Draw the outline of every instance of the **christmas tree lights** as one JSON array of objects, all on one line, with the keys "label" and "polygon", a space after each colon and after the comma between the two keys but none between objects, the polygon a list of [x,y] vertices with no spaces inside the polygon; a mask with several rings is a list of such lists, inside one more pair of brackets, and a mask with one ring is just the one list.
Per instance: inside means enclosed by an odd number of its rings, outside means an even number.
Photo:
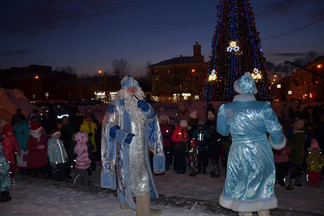
[{"label": "christmas tree lights", "polygon": [[259,93],[255,96],[260,100],[271,100],[272,98],[269,88],[269,83],[268,76],[261,46],[261,41],[255,23],[250,0],[220,0],[218,8],[215,30],[212,40],[211,51],[208,64],[208,71],[206,79],[206,83],[204,89],[204,100],[214,100],[231,101],[235,94],[233,86],[235,81],[246,72],[250,72],[252,76],[256,81],[258,90]]}]

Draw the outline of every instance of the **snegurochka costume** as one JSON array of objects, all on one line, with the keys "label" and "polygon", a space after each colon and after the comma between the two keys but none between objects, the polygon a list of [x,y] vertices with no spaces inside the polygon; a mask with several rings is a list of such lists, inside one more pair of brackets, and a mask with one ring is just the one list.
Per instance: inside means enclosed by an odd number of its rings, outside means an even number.
[{"label": "snegurochka costume", "polygon": [[[122,98],[118,98],[110,103],[103,120],[103,124],[101,146],[102,170],[101,175],[101,187],[113,189],[117,189],[117,194],[120,204],[127,205],[133,209],[137,209],[132,197],[138,197],[144,194],[150,193],[150,198],[158,198],[158,194],[154,185],[149,158],[148,149],[154,153],[153,164],[153,170],[156,174],[164,172],[165,160],[163,150],[163,143],[157,116],[153,108],[143,100],[139,100],[138,106],[134,107],[132,113],[136,113],[135,117],[125,106],[125,100]],[[132,86],[139,87],[138,82],[130,76],[125,76],[121,82],[122,90]]]},{"label": "snegurochka costume", "polygon": [[[220,205],[237,212],[247,212],[262,211],[275,208],[277,207],[277,199],[274,193],[275,177],[275,168],[273,154],[271,147],[278,150],[285,146],[286,140],[282,132],[282,128],[269,102],[256,101],[254,96],[257,92],[254,80],[248,72],[234,83],[234,90],[240,94],[235,96],[232,103],[224,104],[219,108],[217,123],[217,132],[224,136],[232,135],[232,144],[229,152],[227,168],[227,173],[222,195],[219,200]],[[267,131],[269,135],[269,140],[266,134]]]}]

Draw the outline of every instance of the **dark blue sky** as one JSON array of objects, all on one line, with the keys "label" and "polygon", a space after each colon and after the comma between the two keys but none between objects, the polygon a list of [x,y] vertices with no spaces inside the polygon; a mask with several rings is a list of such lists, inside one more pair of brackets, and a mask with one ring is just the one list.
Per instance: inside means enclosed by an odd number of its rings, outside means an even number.
[{"label": "dark blue sky", "polygon": [[[77,74],[94,74],[99,68],[107,72],[111,67],[111,60],[123,58],[130,64],[130,74],[137,75],[144,74],[147,62],[155,63],[181,55],[186,56],[193,55],[192,47],[197,40],[202,46],[202,53],[208,62],[212,38],[216,22],[218,0],[160,0],[27,0],[0,0],[0,69],[16,66],[21,67],[36,64],[49,65],[53,68],[71,66],[76,69]],[[324,52],[324,1],[320,0],[252,0],[252,4],[255,15],[255,21],[260,34],[263,51],[267,60],[277,64],[296,58],[303,58],[305,53],[313,51],[322,56]],[[279,37],[275,37],[298,29],[300,30]]]}]

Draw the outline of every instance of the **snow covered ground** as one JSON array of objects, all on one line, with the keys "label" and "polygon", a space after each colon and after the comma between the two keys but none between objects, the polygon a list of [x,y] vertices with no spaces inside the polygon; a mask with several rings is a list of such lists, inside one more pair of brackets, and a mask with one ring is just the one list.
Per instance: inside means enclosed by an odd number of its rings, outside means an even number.
[{"label": "snow covered ground", "polygon": [[[0,203],[0,215],[5,216],[23,216],[45,215],[58,216],[67,215],[126,216],[135,215],[135,211],[120,211],[118,202],[115,191],[100,188],[100,184],[99,179],[100,171],[98,168],[91,177],[94,186],[79,188],[70,188],[71,183],[67,182],[57,182],[48,179],[46,180],[33,178],[28,176],[16,175],[17,182],[13,187],[11,192],[12,200],[4,203]],[[224,180],[224,176],[217,178],[213,178],[202,174],[192,177],[185,175],[177,174],[171,169],[164,174],[154,176],[156,186],[160,196],[158,200],[152,200],[152,208],[159,208],[163,210],[162,216],[175,216],[179,215],[194,216],[217,215],[221,216],[230,215],[239,215],[218,205],[218,199],[221,193]],[[293,191],[288,191],[280,186],[276,186],[275,190],[279,204],[279,208],[271,211],[271,216],[307,216],[324,215],[324,210],[323,181],[320,187],[309,188],[304,181],[302,187],[296,187]]]}]

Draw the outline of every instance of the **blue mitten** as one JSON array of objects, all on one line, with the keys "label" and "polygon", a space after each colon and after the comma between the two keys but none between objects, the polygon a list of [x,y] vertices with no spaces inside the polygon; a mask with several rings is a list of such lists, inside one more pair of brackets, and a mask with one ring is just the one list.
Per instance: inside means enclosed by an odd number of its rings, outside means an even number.
[{"label": "blue mitten", "polygon": [[117,133],[117,131],[121,128],[117,125],[113,126],[110,130],[109,134],[112,138],[116,138],[115,137]]},{"label": "blue mitten", "polygon": [[165,170],[165,156],[163,155],[155,155],[153,158],[153,172],[159,174],[159,173],[163,173]]},{"label": "blue mitten", "polygon": [[130,144],[132,140],[132,138],[136,135],[129,133],[126,138],[124,142],[125,143]]},{"label": "blue mitten", "polygon": [[137,106],[143,110],[145,112],[149,110],[149,105],[143,100],[139,100],[137,104]]}]

